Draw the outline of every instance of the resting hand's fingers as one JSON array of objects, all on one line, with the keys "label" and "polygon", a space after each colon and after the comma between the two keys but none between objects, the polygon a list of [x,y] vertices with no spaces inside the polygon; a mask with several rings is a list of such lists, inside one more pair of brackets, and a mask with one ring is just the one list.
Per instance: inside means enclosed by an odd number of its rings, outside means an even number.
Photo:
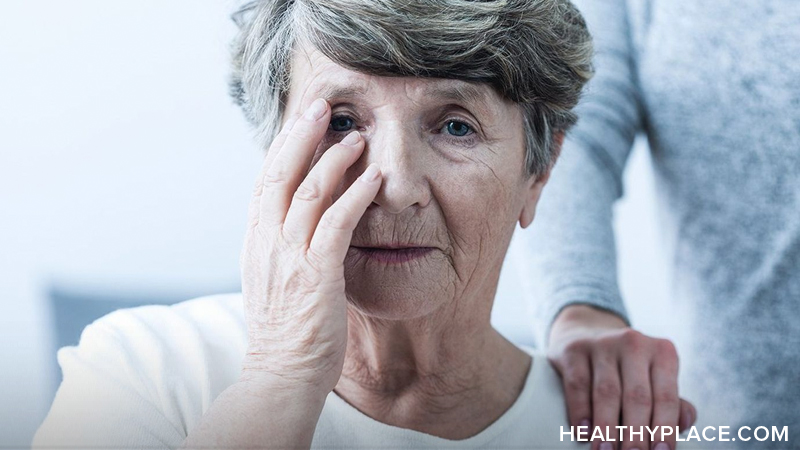
[{"label": "resting hand's fingers", "polygon": [[[625,356],[621,361],[622,383],[623,392],[622,397],[622,423],[624,427],[624,435],[620,437],[622,450],[649,450],[649,434],[645,428],[651,425],[651,417],[653,402],[653,390],[651,386],[650,370],[651,360],[646,341],[640,340],[637,336],[644,336],[637,334],[630,334],[626,336],[627,344],[622,350]],[[632,430],[638,434],[631,434]]]},{"label": "resting hand's fingers", "polygon": [[382,179],[380,170],[376,164],[371,164],[365,171],[323,215],[313,235],[308,252],[317,255],[316,259],[332,264],[340,265],[344,260],[352,238],[352,233],[362,216],[377,194],[381,184]]},{"label": "resting hand's fingers", "polygon": [[[676,428],[679,424],[680,410],[681,405],[678,393],[678,356],[675,347],[669,340],[663,339],[655,340],[656,350],[652,364],[651,375],[654,401],[652,421],[652,427],[658,429],[654,441],[654,450],[676,450]],[[662,440],[662,431],[666,434],[669,429],[673,432]],[[662,442],[667,444],[668,448],[664,448]]]},{"label": "resting hand's fingers", "polygon": [[328,103],[323,99],[316,99],[297,121],[287,135],[283,144],[278,150],[264,177],[264,190],[260,202],[260,221],[271,224],[279,224],[283,223],[294,193],[307,172],[312,158],[319,143],[327,130],[329,113]]},{"label": "resting hand's fingers", "polygon": [[593,407],[593,429],[599,427],[607,441],[592,440],[592,450],[611,450],[616,448],[615,443],[619,431],[615,428],[619,423],[622,389],[617,357],[613,347],[604,345],[597,345],[592,355],[593,385],[592,403]]},{"label": "resting hand's fingers", "polygon": [[692,403],[688,402],[687,400],[681,399],[680,416],[680,426],[681,432],[683,432],[690,429],[691,426],[694,425],[697,417],[697,413],[695,408]]},{"label": "resting hand's fingers", "polygon": [[299,114],[294,114],[288,118],[280,132],[272,142],[267,152],[256,180],[254,188],[248,209],[248,223],[251,229],[257,226],[259,222],[259,213],[261,196],[264,189],[264,179],[275,155],[282,146],[291,128],[300,116]]},{"label": "resting hand's fingers", "polygon": [[365,144],[358,131],[353,131],[340,142],[330,147],[314,166],[295,192],[284,222],[284,236],[291,242],[309,242],[322,214],[329,207],[333,195],[348,168],[361,156]]},{"label": "resting hand's fingers", "polygon": [[568,419],[571,426],[580,427],[587,427],[577,431],[586,431],[580,436],[589,439],[592,413],[592,375],[589,343],[583,340],[577,340],[566,346],[562,355],[551,360],[554,366],[561,375],[567,407]]}]

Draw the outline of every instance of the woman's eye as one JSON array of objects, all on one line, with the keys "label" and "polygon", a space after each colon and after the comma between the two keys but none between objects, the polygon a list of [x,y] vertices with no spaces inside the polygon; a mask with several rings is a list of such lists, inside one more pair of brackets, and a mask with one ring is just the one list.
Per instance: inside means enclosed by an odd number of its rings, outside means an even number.
[{"label": "woman's eye", "polygon": [[466,123],[454,120],[449,120],[445,127],[448,133],[454,136],[461,137],[466,135],[470,133],[471,127],[468,125]]},{"label": "woman's eye", "polygon": [[330,125],[330,129],[335,132],[344,132],[349,131],[354,124],[354,122],[352,118],[345,116],[338,116],[331,119]]}]

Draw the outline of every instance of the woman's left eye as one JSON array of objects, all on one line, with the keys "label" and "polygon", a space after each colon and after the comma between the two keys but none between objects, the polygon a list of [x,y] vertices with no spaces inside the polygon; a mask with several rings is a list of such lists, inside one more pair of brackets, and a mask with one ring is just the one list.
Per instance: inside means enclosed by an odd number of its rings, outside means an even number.
[{"label": "woman's left eye", "polygon": [[446,123],[445,127],[448,133],[454,136],[461,137],[469,134],[473,129],[467,124],[463,122],[455,120],[451,120]]},{"label": "woman's left eye", "polygon": [[335,132],[345,132],[349,130],[354,125],[354,121],[352,118],[345,116],[338,116],[331,119],[330,125],[330,129]]}]

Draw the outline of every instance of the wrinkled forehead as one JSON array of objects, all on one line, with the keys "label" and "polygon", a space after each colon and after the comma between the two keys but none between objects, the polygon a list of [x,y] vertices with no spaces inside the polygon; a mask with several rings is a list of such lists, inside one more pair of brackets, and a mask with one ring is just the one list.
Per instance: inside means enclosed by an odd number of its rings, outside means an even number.
[{"label": "wrinkled forehead", "polygon": [[449,101],[459,103],[488,116],[496,116],[504,113],[507,109],[517,107],[514,103],[502,97],[489,84],[452,79],[409,77],[394,77],[378,76],[355,71],[337,64],[315,48],[301,46],[293,52],[291,63],[291,80],[287,106],[288,111],[298,110],[318,98],[324,98],[330,102],[358,100],[369,101],[389,98],[396,99],[405,99],[421,104],[430,101]]}]

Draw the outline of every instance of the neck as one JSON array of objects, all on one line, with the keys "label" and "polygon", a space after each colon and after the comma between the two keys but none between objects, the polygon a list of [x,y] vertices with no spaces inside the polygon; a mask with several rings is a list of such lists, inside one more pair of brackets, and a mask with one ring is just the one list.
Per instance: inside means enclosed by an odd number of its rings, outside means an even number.
[{"label": "neck", "polygon": [[[367,415],[381,422],[450,439],[464,439],[480,432],[502,415],[514,402],[523,388],[531,362],[530,356],[509,342],[491,327],[488,312],[479,319],[459,318],[457,310],[445,308],[429,316],[408,320],[382,320],[366,316],[348,305],[348,342],[342,376],[335,389],[336,394]],[[461,311],[472,310],[462,306]]]}]

